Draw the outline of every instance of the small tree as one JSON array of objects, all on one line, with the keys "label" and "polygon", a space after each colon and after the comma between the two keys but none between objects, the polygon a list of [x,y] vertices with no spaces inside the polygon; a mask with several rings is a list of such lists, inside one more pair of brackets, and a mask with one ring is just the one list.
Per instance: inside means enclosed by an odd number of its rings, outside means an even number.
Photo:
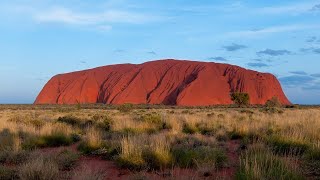
[{"label": "small tree", "polygon": [[271,107],[269,108],[274,107],[281,107],[282,105],[278,98],[278,97],[275,96],[273,97],[266,102],[265,105],[267,107]]},{"label": "small tree", "polygon": [[249,99],[250,101],[249,94],[247,93],[238,92],[235,92],[231,93],[231,100],[240,107],[242,106],[246,106],[249,105]]}]

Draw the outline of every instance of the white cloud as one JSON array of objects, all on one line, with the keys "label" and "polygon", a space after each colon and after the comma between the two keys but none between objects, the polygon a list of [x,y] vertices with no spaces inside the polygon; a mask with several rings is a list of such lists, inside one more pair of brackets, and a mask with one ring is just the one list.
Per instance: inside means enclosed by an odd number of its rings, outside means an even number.
[{"label": "white cloud", "polygon": [[39,5],[41,4],[14,4],[6,3],[2,4],[0,1],[0,14],[3,14],[7,16],[18,18],[22,18],[25,20],[30,20],[39,23],[49,23],[62,24],[76,26],[81,26],[86,28],[95,29],[101,31],[108,31],[112,29],[112,25],[119,23],[128,24],[142,24],[161,21],[167,18],[163,16],[158,16],[151,13],[143,12],[139,11],[134,8],[132,9],[127,6],[125,7],[112,7],[112,1],[107,1],[110,3],[99,8],[93,7],[87,9],[81,8],[68,8],[64,6],[55,6],[51,4]]},{"label": "white cloud", "polygon": [[226,33],[226,36],[231,37],[259,37],[265,35],[277,33],[281,33],[288,32],[304,30],[311,29],[319,29],[320,27],[320,25],[316,25],[312,24],[313,25],[305,24],[294,24],[296,25],[292,25],[274,26],[261,29],[253,30],[248,30],[232,32]]},{"label": "white cloud", "polygon": [[300,3],[298,4],[292,4],[280,6],[276,6],[260,8],[258,10],[259,13],[266,14],[298,14],[310,12],[310,10],[317,4],[315,3]]},{"label": "white cloud", "polygon": [[59,8],[54,8],[44,11],[38,12],[34,12],[32,15],[35,20],[39,22],[46,22],[48,23],[53,22],[58,23],[86,25],[106,23],[127,23],[138,24],[145,23],[153,21],[160,19],[159,18],[149,15],[133,12],[128,11],[112,10],[107,10],[103,12],[99,13],[88,13],[76,12],[66,8],[58,7]]}]

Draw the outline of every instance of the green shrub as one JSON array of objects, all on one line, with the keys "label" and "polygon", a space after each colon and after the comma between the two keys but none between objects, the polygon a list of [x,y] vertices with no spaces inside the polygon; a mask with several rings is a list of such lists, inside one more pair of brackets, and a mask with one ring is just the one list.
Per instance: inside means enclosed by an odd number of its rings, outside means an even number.
[{"label": "green shrub", "polygon": [[6,151],[0,151],[0,163],[15,164],[20,164],[26,161],[28,158],[30,154],[30,152],[28,151],[12,151],[8,150]]},{"label": "green shrub", "polygon": [[85,154],[90,154],[95,151],[99,149],[101,147],[99,146],[90,146],[87,142],[83,141],[84,142],[81,142],[77,148],[79,151]]},{"label": "green shrub", "polygon": [[132,105],[134,104],[127,103],[123,104],[119,106],[118,107],[117,109],[121,112],[131,112],[129,111],[133,110],[134,106]]},{"label": "green shrub", "polygon": [[69,115],[67,116],[59,117],[57,121],[60,122],[68,124],[73,126],[77,126],[81,124],[81,119],[74,116]]},{"label": "green shrub", "polygon": [[62,133],[61,133],[57,132],[59,133],[54,133],[50,135],[46,135],[41,138],[44,140],[45,144],[42,146],[48,147],[52,147],[67,146],[73,143],[73,142],[72,138]]},{"label": "green shrub", "polygon": [[50,135],[39,136],[31,135],[27,135],[27,136],[23,142],[22,144],[22,148],[26,150],[32,150],[37,148],[52,147],[67,146],[73,143],[76,139],[72,136],[68,136],[63,133],[57,132],[54,133]]},{"label": "green shrub", "polygon": [[211,112],[213,113],[209,113],[208,112],[207,117],[214,117],[215,113]]},{"label": "green shrub", "polygon": [[18,171],[18,175],[20,179],[25,180],[54,180],[59,179],[59,167],[57,163],[51,159],[43,156],[39,155],[33,158],[29,158],[31,159],[20,167]]},{"label": "green shrub", "polygon": [[119,155],[120,149],[121,148],[117,147],[109,145],[110,146],[105,145],[104,146],[96,150],[91,152],[91,154],[97,156],[102,157],[102,158],[107,160],[111,160],[118,155]]},{"label": "green shrub", "polygon": [[197,127],[192,125],[188,123],[184,123],[183,126],[182,132],[188,134],[194,134],[200,131],[198,129]]},{"label": "green shrub", "polygon": [[309,146],[309,145],[301,141],[293,140],[284,137],[272,136],[267,140],[268,143],[272,148],[275,153],[283,155],[288,155],[286,154],[295,155],[301,155],[306,151],[308,150]]},{"label": "green shrub", "polygon": [[275,113],[279,114],[283,114],[285,112],[281,109],[276,107],[266,107],[262,109],[261,110],[261,111],[266,113],[273,114],[277,114]]},{"label": "green shrub", "polygon": [[275,96],[273,97],[269,100],[267,100],[267,103],[266,101],[265,106],[270,108],[274,107],[278,108],[282,106],[280,101],[279,101],[278,97]]},{"label": "green shrub", "polygon": [[109,117],[108,116],[94,115],[92,119],[96,122],[96,127],[104,131],[108,131],[106,132],[110,131],[113,123],[113,120]]},{"label": "green shrub", "polygon": [[309,176],[318,177],[319,179],[320,175],[320,150],[318,149],[310,149],[304,154],[303,158],[304,162],[303,162],[305,174]]},{"label": "green shrub", "polygon": [[11,133],[9,129],[3,129],[0,133],[0,151],[9,150],[13,150],[15,148],[16,142],[15,143],[16,138],[19,138],[13,133]]},{"label": "green shrub", "polygon": [[216,131],[216,129],[212,126],[211,126],[206,123],[200,123],[196,124],[196,129],[203,135],[214,135]]},{"label": "green shrub", "polygon": [[10,180],[17,179],[17,174],[15,169],[1,165],[0,166],[0,179],[3,180]]},{"label": "green shrub", "polygon": [[275,155],[267,148],[263,146],[257,147],[252,147],[245,152],[241,154],[240,159],[240,167],[236,175],[236,179],[243,180],[269,179],[288,179],[297,180],[304,179],[299,173],[290,168],[288,164],[279,157]]},{"label": "green shrub", "polygon": [[135,156],[133,155],[131,156],[120,156],[117,158],[116,159],[117,164],[122,168],[127,168],[133,170],[141,170],[146,168],[147,166],[147,164],[143,158],[139,156]]},{"label": "green shrub", "polygon": [[221,150],[207,146],[201,146],[193,148],[189,148],[182,146],[178,147],[174,147],[172,151],[175,163],[180,167],[186,168],[190,167],[194,167],[201,166],[201,164],[210,164],[211,167],[220,168],[223,166],[227,158],[224,152]]},{"label": "green shrub", "polygon": [[230,94],[231,98],[232,101],[240,107],[242,106],[246,106],[249,105],[250,97],[249,99],[249,94],[247,93],[238,92],[234,92]]},{"label": "green shrub", "polygon": [[236,130],[232,130],[234,131],[229,132],[229,136],[231,140],[242,139],[243,139],[246,135]]},{"label": "green shrub", "polygon": [[149,169],[164,169],[171,166],[169,165],[172,165],[172,157],[170,153],[162,152],[153,151],[149,149],[145,149],[142,154],[143,158],[147,165]]},{"label": "green shrub", "polygon": [[66,150],[59,152],[54,158],[54,159],[58,164],[59,170],[70,170],[75,166],[77,159],[78,161],[79,155],[73,152]]},{"label": "green shrub", "polygon": [[33,150],[40,147],[45,147],[46,141],[45,143],[44,139],[39,136],[31,135],[27,135],[24,140],[22,144],[21,143],[22,149],[27,150]]}]

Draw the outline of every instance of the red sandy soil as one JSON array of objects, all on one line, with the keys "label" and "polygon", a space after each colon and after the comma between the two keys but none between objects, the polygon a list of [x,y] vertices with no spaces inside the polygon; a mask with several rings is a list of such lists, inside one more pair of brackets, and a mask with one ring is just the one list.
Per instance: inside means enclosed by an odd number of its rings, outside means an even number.
[{"label": "red sandy soil", "polygon": [[[228,166],[223,168],[216,172],[212,172],[209,176],[206,177],[197,170],[176,168],[161,171],[149,172],[134,172],[126,169],[122,169],[116,166],[116,164],[112,161],[104,160],[99,157],[91,156],[81,156],[78,161],[76,167],[69,173],[72,174],[81,173],[81,171],[104,174],[104,179],[109,180],[126,180],[132,179],[136,177],[144,177],[147,179],[166,179],[172,177],[175,179],[182,179],[180,180],[189,179],[233,179],[239,164],[239,158],[238,151],[240,143],[238,140],[233,140],[231,141],[227,141],[225,145],[227,155],[228,159]],[[40,152],[47,154],[55,154],[64,150],[68,150],[73,152],[78,153],[77,148],[78,144],[74,144],[67,147],[47,148],[41,149]],[[71,179],[76,180],[74,177]]]},{"label": "red sandy soil", "polygon": [[137,64],[124,64],[105,66],[87,70],[57,75],[52,78],[44,87],[35,101],[35,104],[66,104],[89,103],[121,104],[125,103],[142,104],[157,104],[194,106],[224,104],[231,104],[230,96],[230,92],[246,92],[250,94],[250,104],[263,104],[274,96],[278,98],[282,104],[290,104],[282,90],[281,86],[276,77],[268,73],[262,73],[246,69],[232,65],[209,62],[205,62],[174,60],[159,60],[136,65]]}]

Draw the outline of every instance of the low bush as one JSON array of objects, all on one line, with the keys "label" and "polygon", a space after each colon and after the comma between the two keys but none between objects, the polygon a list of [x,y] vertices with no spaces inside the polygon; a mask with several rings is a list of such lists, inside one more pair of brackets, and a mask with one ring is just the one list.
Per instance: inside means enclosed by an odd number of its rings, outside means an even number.
[{"label": "low bush", "polygon": [[260,110],[263,111],[261,112],[272,114],[282,114],[285,112],[281,109],[276,107],[266,107]]},{"label": "low bush", "polygon": [[43,156],[39,155],[33,158],[29,158],[31,159],[20,167],[18,171],[18,175],[20,179],[25,180],[54,180],[59,179],[59,167],[57,163],[51,159]]},{"label": "low bush", "polygon": [[67,170],[71,170],[75,165],[77,160],[78,160],[79,156],[78,154],[67,150],[66,150],[59,152],[54,158],[54,159],[58,164],[59,170],[63,170],[63,171]]},{"label": "low bush", "polygon": [[176,139],[171,149],[174,163],[180,167],[186,168],[191,167],[199,167],[205,164],[210,164],[211,167],[217,168],[221,168],[226,160],[226,156],[222,149],[217,148],[217,144],[213,141],[211,141],[207,138],[196,137],[190,135],[188,136]]},{"label": "low bush", "polygon": [[121,141],[121,146],[120,150],[121,150],[119,155],[116,159],[117,164],[121,167],[124,168],[126,168],[134,170],[140,170],[146,168],[146,163],[142,156],[143,148],[140,144],[141,142],[141,140],[136,137],[128,137],[130,136],[123,138]]},{"label": "low bush", "polygon": [[23,151],[0,151],[0,163],[15,164],[15,165],[20,164],[26,161],[28,158],[31,152],[22,150]]},{"label": "low bush", "polygon": [[301,155],[306,151],[308,150],[309,146],[309,145],[302,141],[289,139],[289,138],[274,136],[272,136],[267,139],[268,144],[271,146],[271,147],[274,152],[281,155],[289,155],[287,154],[294,155]]},{"label": "low bush", "polygon": [[104,159],[109,160],[113,160],[118,154],[119,156],[120,150],[120,148],[116,146],[106,145],[105,145],[100,148],[96,150],[91,152],[92,155],[98,156],[103,158]]},{"label": "low bush", "polygon": [[10,130],[8,129],[3,129],[0,133],[0,151],[8,150],[12,151],[13,150],[18,150],[20,145],[20,141],[19,137],[15,134],[10,132]]},{"label": "low bush", "polygon": [[142,154],[143,158],[147,165],[149,169],[164,169],[171,166],[169,165],[172,165],[172,157],[169,151],[166,152],[153,150],[147,149],[145,150],[144,150]]},{"label": "low bush", "polygon": [[22,144],[22,148],[26,150],[32,150],[37,148],[52,147],[67,146],[71,144],[76,141],[78,140],[71,135],[69,136],[61,132],[55,132],[50,135],[39,136],[33,135],[27,135],[24,140]]},{"label": "low bush", "polygon": [[234,131],[233,129],[230,133],[229,131],[229,136],[231,140],[242,139],[247,135],[245,134],[244,133],[234,129]]},{"label": "low bush", "polygon": [[200,123],[196,124],[196,129],[203,135],[214,135],[216,131],[216,129],[212,126],[211,126],[206,123]]},{"label": "low bush", "polygon": [[201,164],[210,164],[211,167],[220,168],[223,166],[227,158],[224,152],[221,150],[207,146],[201,146],[193,148],[189,148],[182,146],[173,148],[172,152],[174,159],[175,164],[176,164],[180,167],[187,168],[201,166]]},{"label": "low bush", "polygon": [[305,174],[312,177],[318,177],[314,179],[320,178],[320,150],[315,148],[311,149],[310,149],[304,154],[303,158],[304,162],[303,162]]},{"label": "low bush", "polygon": [[66,135],[62,133],[57,132],[50,135],[46,135],[42,137],[42,138],[45,143],[42,145],[45,147],[52,147],[67,146],[73,143],[73,139],[69,136]]},{"label": "low bush", "polygon": [[82,120],[81,119],[74,116],[69,115],[67,116],[59,117],[57,121],[60,122],[68,124],[74,126],[80,125]]},{"label": "low bush", "polygon": [[248,148],[248,150],[241,154],[240,161],[240,167],[236,175],[236,179],[243,180],[269,179],[288,179],[297,180],[304,179],[299,172],[293,169],[284,161],[279,157],[273,154],[271,150],[263,146],[256,146]]},{"label": "low bush", "polygon": [[[110,131],[113,123],[113,121],[110,117],[104,116],[105,117],[101,117],[96,123],[96,126],[97,128],[107,132]],[[93,119],[97,119],[94,115]]]},{"label": "low bush", "polygon": [[200,131],[198,129],[195,125],[192,125],[188,123],[184,123],[183,126],[182,132],[188,134],[194,134]]},{"label": "low bush", "polygon": [[133,110],[134,106],[132,105],[134,104],[127,103],[123,104],[119,106],[118,107],[117,109],[121,112],[131,112],[129,111]]},{"label": "low bush", "polygon": [[278,97],[274,96],[276,97],[272,97],[271,99],[267,100],[267,103],[266,101],[265,106],[270,108],[277,107],[278,108],[282,106],[280,101],[279,101]]},{"label": "low bush", "polygon": [[8,167],[1,165],[0,166],[0,179],[3,180],[10,180],[17,179],[17,173],[15,169],[13,168]]}]

